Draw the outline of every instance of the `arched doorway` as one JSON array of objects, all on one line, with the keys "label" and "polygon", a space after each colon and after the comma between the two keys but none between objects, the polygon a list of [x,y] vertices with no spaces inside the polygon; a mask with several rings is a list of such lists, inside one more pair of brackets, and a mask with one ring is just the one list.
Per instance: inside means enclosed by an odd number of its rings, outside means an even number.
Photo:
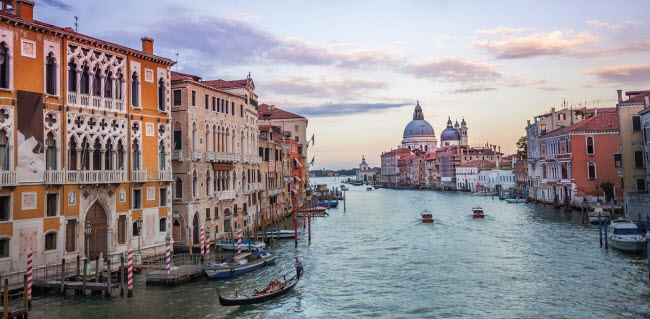
[{"label": "arched doorway", "polygon": [[[172,237],[175,243],[181,244],[185,244],[185,240],[187,240],[187,238],[183,236],[185,223],[182,217],[178,216],[180,217],[173,217]],[[174,213],[177,214],[179,213]]]},{"label": "arched doorway", "polygon": [[199,232],[200,232],[199,225],[199,214],[200,213],[196,212],[193,219],[193,229],[192,231],[193,235],[192,244],[198,244],[200,243]]},{"label": "arched doorway", "polygon": [[107,215],[103,207],[99,203],[95,202],[88,211],[86,217],[86,221],[89,221],[91,226],[91,233],[88,240],[89,244],[89,258],[92,260],[96,259],[101,254],[104,259],[108,253],[107,234]]},{"label": "arched doorway", "polygon": [[564,196],[564,204],[566,209],[568,210],[570,206],[571,198],[571,196],[569,188],[565,185],[563,186]]}]

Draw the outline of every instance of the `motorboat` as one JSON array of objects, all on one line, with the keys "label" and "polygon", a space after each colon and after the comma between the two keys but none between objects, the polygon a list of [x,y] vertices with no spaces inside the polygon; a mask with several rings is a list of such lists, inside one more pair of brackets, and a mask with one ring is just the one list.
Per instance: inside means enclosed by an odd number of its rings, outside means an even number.
[{"label": "motorboat", "polygon": [[630,220],[629,221],[621,218],[611,221],[610,229],[607,240],[610,246],[619,250],[631,253],[639,253],[646,250],[646,238],[641,233],[636,224]]},{"label": "motorboat", "polygon": [[421,222],[424,223],[432,223],[434,222],[434,218],[432,213],[430,211],[426,210],[424,210],[421,214]]},{"label": "motorboat", "polygon": [[[242,238],[241,243],[242,250],[246,250],[250,247],[249,246],[253,249],[257,250],[259,248],[264,248],[267,246],[262,242],[256,242],[252,240],[247,239],[243,239]],[[216,246],[224,250],[236,251],[238,249],[236,241],[232,242],[227,242],[223,241],[218,243],[217,242]]]},{"label": "motorboat", "polygon": [[341,185],[341,189],[342,191],[346,191],[350,189],[346,186],[344,185]]},{"label": "motorboat", "polygon": [[600,218],[603,223],[606,224],[609,222],[610,218],[610,214],[609,212],[605,212],[601,206],[600,203],[597,203],[593,211],[588,212],[588,218],[590,223],[593,224],[598,224],[599,222],[599,215],[601,216]]},{"label": "motorboat", "polygon": [[274,263],[277,257],[277,253],[261,250],[254,253],[246,253],[235,257],[231,257],[221,262],[208,262],[205,268],[205,272],[209,278],[223,278],[230,277],[246,273]]},{"label": "motorboat", "polygon": [[311,214],[303,212],[299,212],[295,215],[298,217],[303,217],[312,215],[310,216],[312,217],[323,217],[330,216],[328,215],[330,214],[325,211],[321,212],[312,212]]},{"label": "motorboat", "polygon": [[366,191],[367,190],[368,191],[372,191],[375,189],[372,187],[367,187]]},{"label": "motorboat", "polygon": [[304,208],[299,211],[301,213],[310,213],[308,212],[315,213],[322,213],[326,211],[328,209],[325,207],[321,207],[317,206],[310,209],[304,209]]},{"label": "motorboat", "polygon": [[524,203],[527,201],[524,199],[516,198],[512,199],[514,198],[508,198],[503,200],[505,200],[505,202],[510,203]]},{"label": "motorboat", "polygon": [[477,206],[477,207],[472,208],[473,218],[483,218],[485,217],[483,209],[481,207]]},{"label": "motorboat", "polygon": [[317,206],[322,207],[336,208],[338,205],[339,204],[338,201],[325,201],[323,202],[319,202],[318,201]]},{"label": "motorboat", "polygon": [[295,231],[293,230],[285,230],[281,228],[271,228],[273,229],[268,229],[264,232],[265,231],[260,231],[258,232],[258,236],[264,236],[264,235],[268,237],[282,239],[291,239],[295,238]]}]

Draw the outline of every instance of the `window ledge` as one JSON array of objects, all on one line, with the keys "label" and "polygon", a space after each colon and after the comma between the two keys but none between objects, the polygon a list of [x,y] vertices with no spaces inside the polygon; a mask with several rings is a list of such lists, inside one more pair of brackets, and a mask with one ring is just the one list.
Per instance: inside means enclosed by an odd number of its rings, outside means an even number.
[{"label": "window ledge", "polygon": [[0,224],[9,223],[13,222],[13,220],[0,220]]},{"label": "window ledge", "polygon": [[45,98],[52,98],[61,99],[61,96],[59,95],[51,95],[46,93],[45,96]]},{"label": "window ledge", "polygon": [[0,88],[0,91],[13,93],[14,91],[14,89],[12,88]]},{"label": "window ledge", "polygon": [[48,249],[44,250],[45,255],[46,254],[50,254],[57,253],[59,252],[57,248],[53,248],[55,249]]}]

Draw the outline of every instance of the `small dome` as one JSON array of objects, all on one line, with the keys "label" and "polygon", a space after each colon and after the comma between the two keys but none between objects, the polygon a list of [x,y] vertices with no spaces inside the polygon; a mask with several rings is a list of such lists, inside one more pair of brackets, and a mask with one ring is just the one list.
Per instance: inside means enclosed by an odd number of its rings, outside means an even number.
[{"label": "small dome", "polygon": [[415,136],[436,136],[433,128],[427,121],[423,120],[413,120],[408,124],[404,130],[403,137],[405,138]]},{"label": "small dome", "polygon": [[441,142],[448,141],[459,140],[461,139],[460,135],[457,130],[452,127],[449,126],[441,133],[440,138]]}]

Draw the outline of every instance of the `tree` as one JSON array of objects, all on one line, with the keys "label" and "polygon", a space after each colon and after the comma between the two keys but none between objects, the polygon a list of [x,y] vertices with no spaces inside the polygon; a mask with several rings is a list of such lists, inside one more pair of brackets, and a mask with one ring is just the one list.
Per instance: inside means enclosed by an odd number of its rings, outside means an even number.
[{"label": "tree", "polygon": [[603,190],[605,194],[606,201],[610,201],[611,200],[613,196],[614,186],[615,185],[610,182],[602,182],[600,186]]},{"label": "tree", "polygon": [[516,143],[517,149],[517,156],[521,157],[522,158],[526,158],[527,156],[527,138],[526,136],[522,136]]}]

